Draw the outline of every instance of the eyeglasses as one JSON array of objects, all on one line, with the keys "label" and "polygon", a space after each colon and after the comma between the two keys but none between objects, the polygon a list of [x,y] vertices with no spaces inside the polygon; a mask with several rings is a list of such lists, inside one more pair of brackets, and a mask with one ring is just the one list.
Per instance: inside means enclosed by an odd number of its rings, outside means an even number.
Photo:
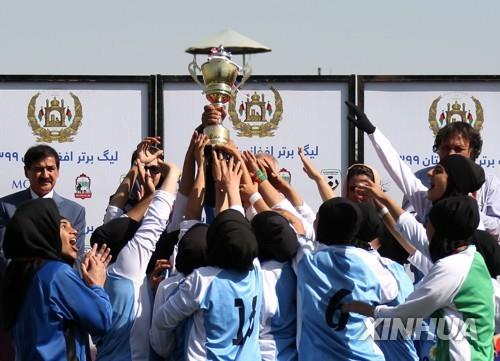
[{"label": "eyeglasses", "polygon": [[149,173],[153,175],[161,172],[160,167],[156,165],[151,165],[153,166],[144,166],[145,171],[149,171]]}]

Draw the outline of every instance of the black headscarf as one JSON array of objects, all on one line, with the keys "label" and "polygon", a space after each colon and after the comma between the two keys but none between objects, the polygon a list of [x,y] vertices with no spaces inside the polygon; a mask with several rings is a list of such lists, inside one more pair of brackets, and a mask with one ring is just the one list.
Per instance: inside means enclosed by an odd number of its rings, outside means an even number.
[{"label": "black headscarf", "polygon": [[327,245],[350,243],[358,233],[362,218],[361,212],[357,204],[343,197],[337,197],[325,201],[320,207],[318,213],[318,217],[316,238],[320,242]]},{"label": "black headscarf", "polygon": [[209,227],[207,234],[207,265],[223,268],[235,269],[241,271],[247,271],[252,268],[253,259],[257,257],[258,253],[258,245],[249,223],[241,213],[232,209],[227,209],[217,215],[213,222]]},{"label": "black headscarf", "polygon": [[429,220],[434,228],[435,232],[429,244],[429,249],[432,261],[435,262],[440,259],[455,253],[458,248],[472,243],[472,237],[478,226],[480,218],[477,203],[472,197],[466,196],[455,196],[439,201],[433,205],[429,214]]},{"label": "black headscarf", "polygon": [[284,262],[288,261],[296,255],[299,245],[296,233],[285,218],[278,213],[273,211],[267,211],[257,214],[252,220],[251,225],[258,243],[259,257],[260,261],[275,260],[280,262]]},{"label": "black headscarf", "polygon": [[178,246],[178,251],[175,263],[178,270],[185,275],[189,275],[195,269],[201,267],[206,266],[207,262],[207,234],[209,225],[204,223],[198,223],[189,229],[180,240]]},{"label": "black headscarf", "polygon": [[374,205],[370,202],[363,202],[357,204],[360,210],[362,217],[362,221],[359,228],[356,238],[363,242],[369,243],[376,238],[380,236],[383,230],[383,223],[379,216],[377,211]]},{"label": "black headscarf", "polygon": [[96,243],[100,246],[105,243],[111,250],[112,259],[111,263],[115,261],[119,253],[129,240],[132,239],[135,233],[139,227],[140,223],[128,217],[118,217],[102,225],[95,229],[91,236],[90,243],[92,246]]},{"label": "black headscarf", "polygon": [[440,163],[446,171],[448,178],[448,185],[444,197],[459,195],[465,195],[477,191],[482,186],[485,181],[485,174],[483,168],[470,159],[458,154],[452,154],[441,160]]},{"label": "black headscarf", "polygon": [[2,286],[2,325],[7,331],[14,325],[20,308],[34,275],[46,260],[62,260],[61,250],[62,246],[60,235],[60,224],[61,218],[54,200],[46,198],[39,198],[20,205],[7,225],[4,240],[3,248],[5,257],[11,259],[6,270]]},{"label": "black headscarf", "polygon": [[500,273],[500,246],[496,240],[492,235],[487,232],[483,230],[476,230],[474,234],[471,242],[475,245],[477,250],[483,257],[486,265],[492,278],[496,278]]},{"label": "black headscarf", "polygon": [[[378,237],[380,246],[376,251],[383,257],[385,257],[401,264],[405,264],[409,254],[399,243],[394,237],[378,214],[378,213],[374,205],[370,202],[358,203],[363,218],[357,238],[362,242],[369,242]],[[367,248],[362,245],[364,244],[359,244],[361,248]]]},{"label": "black headscarf", "polygon": [[174,248],[178,241],[179,230],[168,232],[166,228],[161,235],[156,245],[155,250],[152,255],[147,267],[146,274],[150,274],[154,269],[156,261],[160,259],[169,259],[173,252]]}]

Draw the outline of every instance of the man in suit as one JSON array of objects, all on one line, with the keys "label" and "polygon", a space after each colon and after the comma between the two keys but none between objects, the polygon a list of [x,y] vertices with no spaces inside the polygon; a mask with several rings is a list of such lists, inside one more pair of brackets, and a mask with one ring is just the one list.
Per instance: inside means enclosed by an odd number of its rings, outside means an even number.
[{"label": "man in suit", "polygon": [[52,147],[43,144],[30,147],[24,156],[24,167],[25,175],[28,179],[30,184],[29,188],[6,196],[0,199],[0,273],[4,272],[7,262],[3,254],[3,242],[6,226],[16,210],[17,206],[27,201],[41,197],[48,198],[52,198],[55,202],[61,215],[70,220],[73,226],[78,232],[77,240],[78,252],[78,258],[82,259],[84,252],[85,228],[85,208],[71,200],[64,198],[55,192],[54,188],[59,175],[59,169],[60,163],[58,154]]}]

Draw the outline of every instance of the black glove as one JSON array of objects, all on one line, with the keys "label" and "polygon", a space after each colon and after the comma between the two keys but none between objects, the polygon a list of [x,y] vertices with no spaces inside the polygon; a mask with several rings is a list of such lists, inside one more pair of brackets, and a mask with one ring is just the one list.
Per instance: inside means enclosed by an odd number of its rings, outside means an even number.
[{"label": "black glove", "polygon": [[376,128],[370,121],[366,115],[359,107],[348,101],[345,101],[345,103],[349,108],[356,116],[356,118],[349,114],[347,117],[349,121],[353,123],[356,127],[368,134],[373,134]]}]

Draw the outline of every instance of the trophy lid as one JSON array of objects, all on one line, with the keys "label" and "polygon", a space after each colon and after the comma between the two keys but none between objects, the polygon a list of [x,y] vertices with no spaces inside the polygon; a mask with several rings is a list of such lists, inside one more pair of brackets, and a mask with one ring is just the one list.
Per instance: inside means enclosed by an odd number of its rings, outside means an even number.
[{"label": "trophy lid", "polygon": [[230,60],[232,56],[230,51],[225,50],[222,44],[218,46],[220,47],[214,47],[210,49],[209,59],[210,58],[224,58]]},{"label": "trophy lid", "polygon": [[197,43],[185,50],[187,53],[194,54],[205,54],[209,53],[211,48],[219,46],[219,44],[223,44],[227,49],[231,49],[232,55],[247,54],[253,54],[257,53],[270,52],[270,48],[231,29],[227,29],[222,32],[201,41]]}]

